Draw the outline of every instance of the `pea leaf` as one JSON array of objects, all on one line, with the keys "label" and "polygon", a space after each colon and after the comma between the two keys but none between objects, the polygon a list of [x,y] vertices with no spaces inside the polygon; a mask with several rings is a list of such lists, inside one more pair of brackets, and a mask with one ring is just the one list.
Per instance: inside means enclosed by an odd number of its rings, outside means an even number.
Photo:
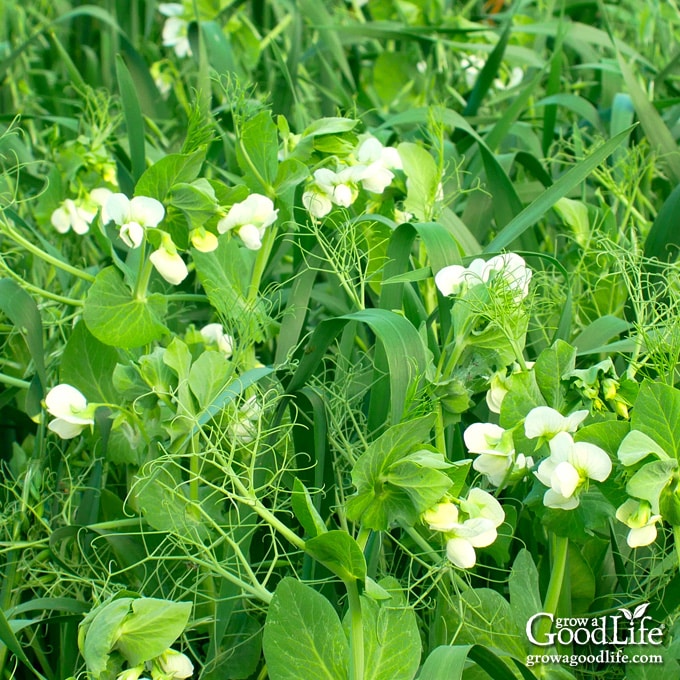
[{"label": "pea leaf", "polygon": [[190,182],[197,178],[205,157],[205,149],[200,149],[190,154],[170,154],[162,158],[146,170],[140,178],[135,188],[136,195],[151,197],[163,202],[174,184]]},{"label": "pea leaf", "polygon": [[88,293],[83,310],[83,317],[88,329],[94,337],[104,344],[126,348],[138,347],[159,339],[169,332],[163,321],[167,308],[167,302],[164,296],[157,294],[152,294],[140,299],[133,296],[116,268],[112,266],[104,269],[98,274]]},{"label": "pea leaf", "polygon": [[76,326],[64,349],[62,356],[60,370],[60,377],[62,382],[72,385],[81,391],[89,401],[96,402],[114,403],[120,398],[113,385],[112,376],[119,359],[118,353],[114,348],[99,341],[89,332],[84,322],[80,321]]},{"label": "pea leaf", "polygon": [[264,629],[263,646],[269,677],[273,680],[298,680],[302,678],[314,678],[320,680],[347,680],[349,650],[347,641],[337,614],[329,601],[310,587],[292,578],[284,578],[278,586],[269,608]]},{"label": "pea leaf", "polygon": [[412,525],[417,521],[420,514],[435,504],[452,487],[452,480],[441,470],[452,466],[444,460],[444,456],[425,448],[434,419],[430,415],[393,426],[370,445],[357,461],[352,472],[352,480],[358,492],[348,500],[347,516],[354,521],[360,521],[364,527],[384,532],[393,522],[400,520]]},{"label": "pea leaf", "polygon": [[680,458],[680,390],[664,384],[650,381],[645,381],[641,387],[632,412],[631,421],[632,429],[638,430],[649,436],[660,445],[662,449],[672,457]]},{"label": "pea leaf", "polygon": [[177,640],[187,625],[192,609],[191,602],[176,602],[152,598],[140,598],[132,601],[130,614],[126,617],[118,629],[118,638],[115,646],[126,658],[130,665],[134,666],[160,655]]},{"label": "pea leaf", "polygon": [[[407,607],[400,600],[395,592],[389,600],[380,603],[365,597],[361,598],[362,623],[364,634],[365,680],[412,680],[419,665],[421,650],[421,644],[416,615],[412,608]],[[395,584],[394,579],[386,578],[379,583],[384,588],[393,588]]]},{"label": "pea leaf", "polygon": [[364,580],[366,576],[366,564],[364,556],[358,544],[347,532],[339,530],[332,530],[321,534],[305,542],[305,551],[311,556],[326,567],[344,581]]}]

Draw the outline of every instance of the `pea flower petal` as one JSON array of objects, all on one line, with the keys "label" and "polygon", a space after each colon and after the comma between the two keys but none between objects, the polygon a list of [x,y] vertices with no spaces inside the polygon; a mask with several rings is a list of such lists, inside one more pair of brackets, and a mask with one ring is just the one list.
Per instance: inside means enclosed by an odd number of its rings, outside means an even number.
[{"label": "pea flower petal", "polygon": [[584,421],[588,414],[588,410],[579,410],[565,417],[553,408],[545,406],[540,406],[531,410],[526,417],[524,426],[526,437],[531,439],[540,437],[551,438],[561,432],[575,432],[580,424]]},{"label": "pea flower petal", "polygon": [[161,670],[166,673],[169,680],[184,680],[192,676],[194,669],[192,662],[187,656],[173,649],[168,649],[162,654],[156,660]]}]

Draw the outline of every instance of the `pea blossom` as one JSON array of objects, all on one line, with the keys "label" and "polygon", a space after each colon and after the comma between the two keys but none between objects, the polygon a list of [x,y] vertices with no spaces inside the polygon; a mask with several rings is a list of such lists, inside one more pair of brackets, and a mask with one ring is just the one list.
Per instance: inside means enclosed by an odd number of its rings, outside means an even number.
[{"label": "pea blossom", "polygon": [[190,240],[193,247],[200,252],[207,253],[216,250],[218,246],[218,239],[216,235],[202,227],[200,227],[192,230],[190,234]]},{"label": "pea blossom", "polygon": [[371,192],[381,194],[394,178],[393,169],[402,169],[402,162],[396,148],[386,147],[375,137],[367,137],[359,146],[356,153],[357,160],[363,168],[358,175],[363,188]]},{"label": "pea blossom", "polygon": [[165,210],[162,204],[154,198],[143,196],[137,196],[129,200],[126,195],[121,193],[112,193],[102,208],[102,219],[105,224],[112,221],[120,227],[119,235],[122,241],[129,247],[134,249],[140,246],[144,238],[145,228],[156,228],[165,216]]},{"label": "pea blossom", "polygon": [[116,678],[116,680],[138,680],[145,671],[145,666],[144,664],[128,669],[120,673]]},{"label": "pea blossom", "polygon": [[208,344],[213,344],[228,358],[233,354],[233,338],[228,334],[224,333],[223,326],[218,323],[211,323],[200,329],[200,333],[207,345]]},{"label": "pea blossom", "polygon": [[499,278],[518,302],[524,299],[528,295],[532,272],[522,257],[514,253],[503,253],[486,261],[481,258],[476,258],[466,267],[459,265],[450,265],[439,270],[435,276],[435,283],[443,296],[465,293],[467,289],[475,285],[487,283]]},{"label": "pea blossom", "polygon": [[355,201],[358,195],[357,181],[360,181],[366,168],[362,166],[345,167],[337,173],[327,168],[321,168],[315,171],[313,181],[303,194],[302,199],[303,204],[314,217],[321,218],[331,212],[333,205],[347,208]]},{"label": "pea blossom", "polygon": [[456,566],[466,569],[474,567],[476,560],[475,548],[486,547],[492,544],[497,536],[497,527],[503,523],[505,514],[499,502],[491,495],[480,489],[471,489],[466,500],[459,500],[459,506],[450,501],[440,503],[423,514],[423,521],[428,524],[430,529],[444,533],[447,542],[446,547],[447,558]]},{"label": "pea blossom", "polygon": [[173,649],[167,649],[164,653],[159,656],[155,661],[168,680],[184,680],[192,676],[194,669],[192,662],[187,656]]},{"label": "pea blossom", "polygon": [[508,473],[523,472],[534,464],[531,457],[526,457],[522,454],[515,453],[512,431],[506,430],[497,425],[489,423],[475,423],[466,428],[463,434],[464,441],[469,451],[478,455],[473,462],[473,468],[488,479],[489,483],[496,487],[500,486]]},{"label": "pea blossom", "polygon": [[[489,389],[486,394],[485,399],[487,405],[490,411],[497,414],[500,414],[502,403],[509,390],[508,387],[510,379],[505,368],[494,373],[489,382]],[[523,372],[518,363],[514,363],[512,367],[512,374],[517,374]],[[530,370],[533,366],[535,362],[525,361],[526,368]]]},{"label": "pea blossom", "polygon": [[612,463],[606,452],[599,447],[588,442],[575,442],[568,432],[560,432],[549,441],[551,455],[542,461],[535,473],[540,482],[549,488],[544,495],[544,503],[546,507],[568,510],[578,507],[580,501],[578,497],[580,491],[585,488],[589,479],[602,482],[607,479],[612,469]]},{"label": "pea blossom", "polygon": [[255,396],[248,398],[245,402],[239,409],[237,420],[232,426],[232,436],[242,444],[246,444],[252,441],[256,433],[256,425],[262,413],[262,407]]},{"label": "pea blossom", "polygon": [[262,241],[266,228],[276,221],[279,209],[274,210],[274,205],[271,199],[263,195],[255,193],[250,195],[243,201],[233,205],[225,217],[218,222],[217,229],[220,234],[234,230],[247,248],[253,250],[259,250],[262,245]]},{"label": "pea blossom", "polygon": [[75,201],[71,199],[65,199],[59,207],[53,211],[50,220],[51,224],[59,233],[64,234],[72,230],[78,235],[82,235],[88,232],[92,222],[97,213],[96,207],[92,209],[84,205],[82,201]]},{"label": "pea blossom", "polygon": [[75,437],[79,434],[89,425],[94,425],[94,415],[97,405],[89,405],[84,395],[73,386],[66,384],[60,384],[50,389],[45,398],[45,404],[48,411],[55,418],[48,424],[48,428],[57,434],[63,439],[70,439]]},{"label": "pea blossom", "polygon": [[544,406],[533,408],[525,418],[524,428],[526,437],[530,439],[539,438],[550,440],[558,434],[564,432],[575,432],[579,426],[588,415],[588,410],[580,410],[573,413],[568,416],[563,416],[556,410],[550,407]]},{"label": "pea blossom", "polygon": [[657,534],[656,523],[662,519],[661,515],[652,513],[651,503],[643,500],[628,498],[617,510],[615,515],[617,519],[628,526],[630,530],[627,536],[627,543],[632,548],[642,547],[650,544],[656,540]]},{"label": "pea blossom", "polygon": [[173,285],[177,285],[183,281],[188,275],[188,270],[186,265],[182,258],[178,253],[176,247],[169,234],[163,232],[162,237],[161,246],[149,256],[149,259],[160,275],[169,283]]},{"label": "pea blossom", "polygon": [[167,17],[163,26],[162,35],[163,45],[167,47],[171,47],[179,58],[182,58],[193,55],[188,37],[188,21],[183,17],[184,13],[184,8],[182,4],[178,3],[161,3],[158,8],[160,13]]}]

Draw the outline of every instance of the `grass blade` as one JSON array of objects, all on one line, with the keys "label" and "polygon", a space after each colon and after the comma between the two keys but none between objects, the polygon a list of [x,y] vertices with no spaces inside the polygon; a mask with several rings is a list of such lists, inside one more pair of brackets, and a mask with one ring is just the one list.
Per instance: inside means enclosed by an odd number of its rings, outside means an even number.
[{"label": "grass blade", "polygon": [[587,178],[590,173],[616,149],[623,140],[627,138],[631,128],[625,130],[601,145],[586,158],[572,168],[513,219],[491,242],[485,249],[485,253],[501,250],[507,247],[512,243],[523,233],[537,222],[559,199],[565,196]]}]

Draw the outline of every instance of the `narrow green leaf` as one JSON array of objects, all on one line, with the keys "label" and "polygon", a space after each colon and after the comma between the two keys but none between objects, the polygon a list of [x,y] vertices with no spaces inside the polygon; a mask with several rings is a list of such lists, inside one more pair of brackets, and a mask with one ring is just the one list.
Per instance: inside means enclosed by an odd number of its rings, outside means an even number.
[{"label": "narrow green leaf", "polygon": [[621,54],[617,53],[618,62],[628,90],[643,129],[653,150],[658,153],[658,162],[666,171],[672,183],[676,185],[680,184],[680,150],[671,132],[639,84],[632,70]]},{"label": "narrow green leaf", "polygon": [[574,166],[512,220],[489,244],[484,251],[489,252],[501,250],[509,246],[523,233],[537,222],[558,200],[566,195],[588,177],[591,172],[617,148],[622,141],[627,138],[630,129],[623,131],[598,147],[586,158]]},{"label": "narrow green leaf", "polygon": [[37,671],[24,652],[10,624],[5,615],[4,611],[0,608],[0,640],[16,657],[20,661],[29,668],[34,675],[41,680],[46,680],[44,675]]},{"label": "narrow green leaf", "polygon": [[145,171],[145,132],[142,114],[134,82],[122,57],[117,54],[116,63],[116,69],[118,84],[122,101],[129,145],[131,165],[132,180],[136,183]]},{"label": "narrow green leaf", "polygon": [[317,0],[299,0],[299,9],[304,17],[319,34],[317,49],[325,49],[329,51],[333,59],[347,80],[351,88],[355,87],[354,81],[350,67],[344,52],[343,46],[338,34],[332,17],[325,5]]},{"label": "narrow green leaf", "polygon": [[680,250],[680,231],[678,227],[678,215],[680,215],[680,184],[678,184],[662,205],[647,236],[644,248],[644,255],[648,258],[656,258],[663,262],[671,262],[676,259]]},{"label": "narrow green leaf", "polygon": [[311,538],[327,532],[327,528],[321,516],[312,501],[311,495],[303,483],[296,477],[294,481],[293,492],[291,496],[291,505],[296,517],[303,527],[305,531]]},{"label": "narrow green leaf", "polygon": [[512,28],[512,21],[510,18],[507,22],[499,40],[492,51],[478,75],[463,113],[467,117],[472,117],[476,115],[481,105],[486,94],[492,86],[501,66]]},{"label": "narrow green leaf", "polygon": [[11,279],[1,279],[0,284],[0,309],[12,322],[23,337],[30,352],[41,387],[40,399],[44,394],[47,384],[43,345],[42,324],[40,313],[36,304],[30,295]]}]

